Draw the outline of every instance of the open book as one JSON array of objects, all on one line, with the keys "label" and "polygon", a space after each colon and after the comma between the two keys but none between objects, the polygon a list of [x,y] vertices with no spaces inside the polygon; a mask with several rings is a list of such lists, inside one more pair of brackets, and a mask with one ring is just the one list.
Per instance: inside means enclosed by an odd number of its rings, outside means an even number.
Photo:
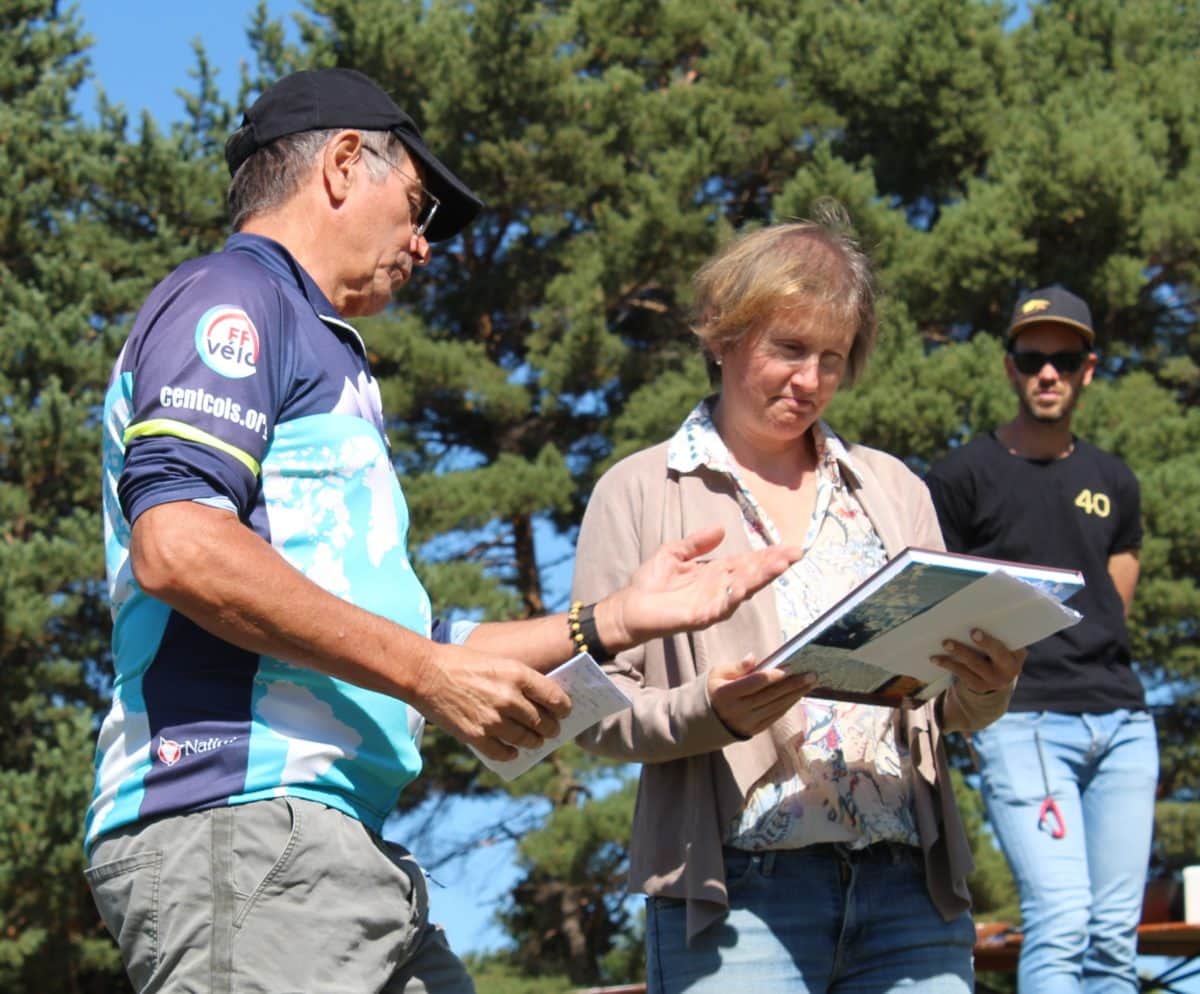
[{"label": "open book", "polygon": [[929,660],[932,655],[943,654],[942,642],[949,637],[970,645],[970,631],[978,627],[1013,648],[1024,647],[1078,622],[1082,615],[1061,603],[1084,586],[1083,575],[1075,571],[909,547],[760,663],[760,668],[783,667],[794,673],[813,672],[819,676],[819,685],[809,696],[899,706],[914,706],[932,698],[950,685],[955,677]]}]

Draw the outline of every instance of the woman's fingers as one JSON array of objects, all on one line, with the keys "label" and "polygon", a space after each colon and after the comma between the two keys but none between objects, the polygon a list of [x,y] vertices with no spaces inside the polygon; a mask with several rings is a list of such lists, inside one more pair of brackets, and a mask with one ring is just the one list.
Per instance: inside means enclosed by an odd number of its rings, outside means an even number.
[{"label": "woman's fingers", "polygon": [[741,735],[752,735],[768,726],[790,708],[796,701],[813,689],[817,680],[810,674],[791,674],[779,669],[755,670],[755,661],[751,656],[735,663],[715,667],[710,671],[708,688],[710,701],[718,716],[731,729]]},{"label": "woman's fingers", "polygon": [[953,673],[971,689],[977,692],[988,692],[1000,689],[1010,684],[1020,672],[1027,654],[1025,649],[1014,650],[986,633],[976,629],[971,632],[972,645],[968,645],[953,639],[947,639],[943,644],[944,654],[932,656],[931,661]]}]

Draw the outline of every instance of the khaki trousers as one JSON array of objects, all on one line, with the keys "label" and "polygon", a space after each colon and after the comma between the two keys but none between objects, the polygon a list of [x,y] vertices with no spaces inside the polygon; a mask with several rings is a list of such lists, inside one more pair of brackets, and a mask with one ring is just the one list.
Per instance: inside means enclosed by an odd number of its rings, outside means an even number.
[{"label": "khaki trousers", "polygon": [[282,797],[158,820],[104,836],[94,845],[86,875],[102,918],[119,945],[128,974],[139,994],[429,994],[475,994],[472,981],[439,927],[428,923],[428,894],[423,871],[405,848],[382,840],[355,819],[321,804],[296,798]]}]

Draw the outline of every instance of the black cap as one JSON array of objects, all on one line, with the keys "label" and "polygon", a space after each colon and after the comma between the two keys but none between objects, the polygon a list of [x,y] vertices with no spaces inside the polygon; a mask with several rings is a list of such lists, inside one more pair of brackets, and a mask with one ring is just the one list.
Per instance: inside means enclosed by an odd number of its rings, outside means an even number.
[{"label": "black cap", "polygon": [[225,154],[231,176],[257,150],[284,136],[305,131],[344,128],[392,132],[423,167],[425,185],[441,203],[425,236],[431,243],[451,238],[468,225],[482,208],[482,201],[428,149],[414,121],[376,84],[361,72],[343,68],[298,71],[279,80],[267,89],[244,114],[242,128],[226,141]]},{"label": "black cap", "polygon": [[1010,344],[1021,329],[1033,323],[1058,323],[1069,327],[1082,337],[1090,349],[1095,337],[1090,311],[1087,304],[1079,297],[1060,287],[1048,287],[1033,291],[1022,296],[1015,305],[1007,334]]}]

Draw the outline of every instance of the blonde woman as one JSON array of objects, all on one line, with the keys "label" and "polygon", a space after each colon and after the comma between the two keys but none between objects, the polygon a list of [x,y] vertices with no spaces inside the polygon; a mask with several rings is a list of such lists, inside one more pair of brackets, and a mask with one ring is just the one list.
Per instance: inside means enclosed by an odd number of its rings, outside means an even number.
[{"label": "blonde woman", "polygon": [[588,732],[582,744],[601,754],[643,764],[631,846],[630,886],[647,894],[647,968],[650,993],[765,991],[793,994],[970,994],[974,936],[966,880],[973,864],[951,789],[942,733],[982,727],[1003,713],[1024,656],[977,631],[971,645],[950,641],[937,661],[960,677],[949,691],[920,709],[903,711],[805,698],[810,678],[750,670],[760,659],[906,546],[944,547],[924,484],[893,456],[841,440],[821,417],[838,390],[859,376],[875,343],[877,325],[872,267],[847,230],[844,212],[833,206],[815,221],[774,225],[739,238],[703,267],[696,278],[696,334],[718,381],[718,393],[698,404],[671,439],[621,461],[598,482],[582,523],[573,596],[588,603],[621,586],[654,547],[704,524],[724,526],[723,554],[782,544],[803,546],[805,556],[721,623],[701,633],[665,638],[619,654],[604,664],[634,705]]}]

